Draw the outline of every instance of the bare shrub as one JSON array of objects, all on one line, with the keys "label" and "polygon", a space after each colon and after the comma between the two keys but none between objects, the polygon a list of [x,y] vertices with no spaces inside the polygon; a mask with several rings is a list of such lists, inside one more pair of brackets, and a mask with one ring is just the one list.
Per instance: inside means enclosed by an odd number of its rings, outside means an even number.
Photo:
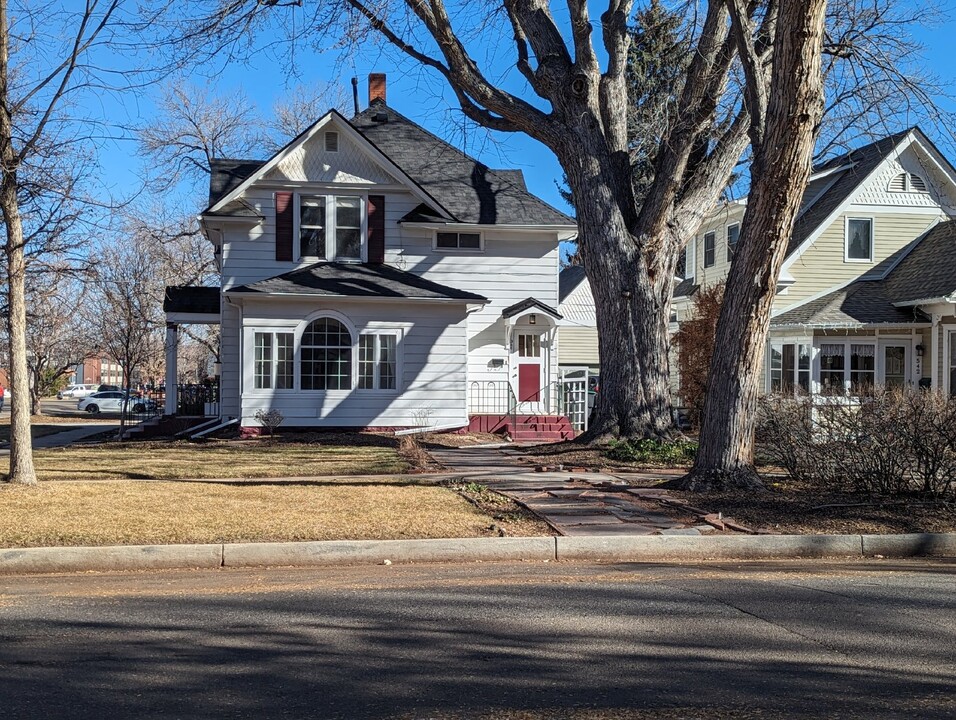
[{"label": "bare shrub", "polygon": [[956,494],[956,399],[925,390],[876,388],[862,398],[832,397],[802,398],[767,396],[761,400],[758,438],[773,461],[786,469],[790,477],[830,488],[877,495],[920,495],[941,498]]},{"label": "bare shrub", "polygon": [[267,433],[270,440],[274,435],[276,430],[283,421],[284,417],[280,411],[274,408],[267,410],[257,410],[254,417],[261,425],[267,429]]},{"label": "bare shrub", "polygon": [[695,427],[699,426],[707,390],[717,324],[723,299],[724,289],[723,282],[710,287],[699,290],[695,297],[691,317],[681,322],[674,338],[678,351],[678,363],[680,383],[678,392],[681,402],[688,408],[690,422]]}]

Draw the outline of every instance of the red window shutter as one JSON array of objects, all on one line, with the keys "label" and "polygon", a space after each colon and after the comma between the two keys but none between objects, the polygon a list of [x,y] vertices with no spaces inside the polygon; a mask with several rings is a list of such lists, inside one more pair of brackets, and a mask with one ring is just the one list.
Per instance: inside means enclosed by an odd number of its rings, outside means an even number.
[{"label": "red window shutter", "polygon": [[292,192],[275,192],[276,221],[276,234],[275,257],[277,261],[293,261],[294,205]]},{"label": "red window shutter", "polygon": [[368,263],[382,264],[385,260],[385,196],[371,195],[368,198]]}]

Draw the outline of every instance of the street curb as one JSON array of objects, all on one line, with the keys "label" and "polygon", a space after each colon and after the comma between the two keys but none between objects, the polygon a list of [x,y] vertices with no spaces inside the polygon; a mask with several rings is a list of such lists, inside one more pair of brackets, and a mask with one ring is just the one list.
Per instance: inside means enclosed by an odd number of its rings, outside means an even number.
[{"label": "street curb", "polygon": [[109,546],[103,547],[53,547],[10,549],[0,549],[0,574],[23,574],[77,572],[82,571],[114,571],[193,568],[202,569],[222,567],[222,544],[195,544],[188,545]]},{"label": "street curb", "polygon": [[387,560],[393,563],[436,562],[517,561],[525,560],[538,561],[553,560],[555,555],[554,537],[517,538],[473,538],[369,541],[342,541],[227,544],[223,546],[223,566],[228,567],[363,565],[383,563]]},{"label": "street curb", "polygon": [[556,560],[671,561],[726,559],[755,560],[762,559],[842,557],[862,557],[862,541],[860,535],[830,535],[808,536],[791,535],[743,536],[690,536],[682,535],[654,536],[650,535],[625,537],[583,537],[565,536],[556,538]]},{"label": "street curb", "polygon": [[85,547],[59,547],[0,549],[0,575],[169,569],[207,569],[280,566],[311,567],[379,564],[533,561],[667,562],[714,560],[762,560],[812,558],[956,557],[956,533],[885,535],[652,536],[630,536],[420,539],[416,540],[344,541]]}]

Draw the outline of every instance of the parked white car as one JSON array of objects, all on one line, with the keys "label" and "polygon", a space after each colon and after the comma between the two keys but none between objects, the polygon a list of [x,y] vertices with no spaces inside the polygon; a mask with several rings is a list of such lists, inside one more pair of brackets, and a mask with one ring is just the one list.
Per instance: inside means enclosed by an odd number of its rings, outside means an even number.
[{"label": "parked white car", "polygon": [[[93,414],[104,412],[122,412],[126,394],[122,391],[95,392],[79,401],[77,409]],[[132,396],[125,402],[127,411],[135,413],[154,412],[157,404],[151,399]]]},{"label": "parked white car", "polygon": [[56,397],[59,399],[70,398],[81,398],[86,397],[96,392],[99,386],[98,384],[73,384],[58,392]]}]

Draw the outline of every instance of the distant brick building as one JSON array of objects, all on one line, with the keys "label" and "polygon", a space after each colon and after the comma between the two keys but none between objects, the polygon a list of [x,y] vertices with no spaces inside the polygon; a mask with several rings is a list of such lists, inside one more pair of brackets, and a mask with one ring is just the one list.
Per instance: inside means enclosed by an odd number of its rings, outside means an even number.
[{"label": "distant brick building", "polygon": [[105,357],[90,357],[85,359],[83,363],[76,366],[75,372],[71,382],[78,384],[86,383],[95,384],[105,384],[122,386],[124,378],[122,369],[120,365]]}]

